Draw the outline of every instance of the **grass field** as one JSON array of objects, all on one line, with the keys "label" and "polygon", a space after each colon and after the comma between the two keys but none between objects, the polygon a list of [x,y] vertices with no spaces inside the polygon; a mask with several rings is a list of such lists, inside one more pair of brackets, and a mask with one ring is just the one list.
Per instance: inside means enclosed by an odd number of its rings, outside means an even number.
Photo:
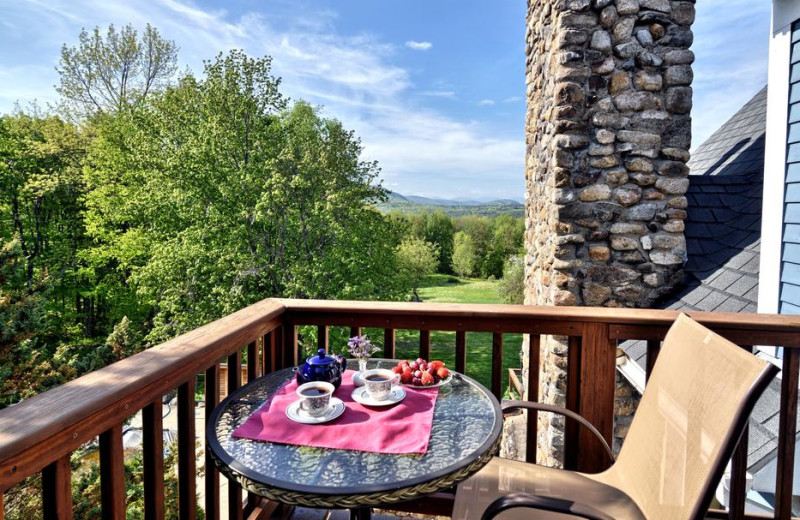
[{"label": "grass field", "polygon": [[[465,279],[442,275],[434,275],[429,277],[417,291],[424,302],[447,303],[502,303],[497,291],[497,282],[483,279]],[[467,374],[490,388],[491,382],[492,333],[467,333]],[[450,368],[455,366],[455,332],[431,331],[431,359],[442,359]],[[502,385],[504,392],[508,385],[508,368],[521,367],[520,354],[522,334],[504,334]],[[399,359],[414,359],[418,357],[419,347],[419,330],[396,330],[396,354]],[[331,350],[335,352],[343,352],[348,330],[332,326],[330,332]],[[363,331],[379,346],[383,347],[383,329],[367,329]]]}]

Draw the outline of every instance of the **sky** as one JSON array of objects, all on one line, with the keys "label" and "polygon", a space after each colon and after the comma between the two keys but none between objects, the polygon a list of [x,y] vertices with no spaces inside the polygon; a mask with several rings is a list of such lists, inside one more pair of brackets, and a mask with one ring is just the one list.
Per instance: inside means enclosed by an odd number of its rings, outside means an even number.
[{"label": "sky", "polygon": [[[526,0],[231,0],[224,2],[181,0],[0,0],[0,113],[10,112],[18,100],[23,106],[36,99],[42,106],[56,101],[57,66],[62,44],[75,45],[82,27],[132,24],[141,30],[148,22],[178,45],[180,69],[201,73],[203,60],[238,47],[253,56],[272,55],[274,74],[282,78],[282,92],[293,99],[303,99],[321,107],[323,116],[337,118],[362,139],[364,159],[379,161],[383,186],[401,194],[487,200],[501,198],[524,199],[525,48],[524,43]],[[770,3],[765,0],[703,0],[698,3],[693,50],[697,57],[694,68],[693,146],[697,146],[766,83]]]}]

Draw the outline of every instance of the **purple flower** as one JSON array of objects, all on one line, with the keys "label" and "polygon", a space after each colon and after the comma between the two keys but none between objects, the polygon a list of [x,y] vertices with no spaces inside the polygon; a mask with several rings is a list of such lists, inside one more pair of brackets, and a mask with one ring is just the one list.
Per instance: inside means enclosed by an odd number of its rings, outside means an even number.
[{"label": "purple flower", "polygon": [[356,336],[349,339],[348,344],[348,350],[351,356],[364,359],[369,358],[371,354],[379,350],[379,348],[371,343],[367,336]]}]

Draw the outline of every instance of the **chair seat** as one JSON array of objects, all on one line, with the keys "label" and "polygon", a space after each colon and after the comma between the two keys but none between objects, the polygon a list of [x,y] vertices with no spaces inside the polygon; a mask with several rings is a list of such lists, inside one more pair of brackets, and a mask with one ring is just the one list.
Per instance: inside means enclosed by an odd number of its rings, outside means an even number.
[{"label": "chair seat", "polygon": [[[577,501],[590,506],[616,519],[644,519],[645,517],[635,503],[622,491],[597,481],[588,475],[495,457],[480,472],[458,485],[452,519],[457,520],[465,519],[477,520],[494,500],[509,493],[522,492],[552,498]],[[500,513],[496,518],[500,520],[531,519],[566,519],[572,516],[524,508],[514,508]]]}]

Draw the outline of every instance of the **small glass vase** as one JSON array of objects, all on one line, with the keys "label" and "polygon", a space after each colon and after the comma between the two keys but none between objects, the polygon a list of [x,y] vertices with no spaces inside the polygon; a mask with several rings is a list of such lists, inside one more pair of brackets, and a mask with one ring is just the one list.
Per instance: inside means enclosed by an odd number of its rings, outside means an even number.
[{"label": "small glass vase", "polygon": [[363,377],[363,373],[367,371],[367,362],[369,358],[357,358],[358,364],[358,370],[353,376],[353,382],[356,387],[364,385]]}]

